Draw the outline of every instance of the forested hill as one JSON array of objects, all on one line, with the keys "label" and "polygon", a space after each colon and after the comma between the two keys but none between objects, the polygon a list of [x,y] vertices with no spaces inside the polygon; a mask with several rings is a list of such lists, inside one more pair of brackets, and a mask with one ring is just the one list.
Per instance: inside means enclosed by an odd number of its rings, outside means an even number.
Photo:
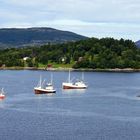
[{"label": "forested hill", "polygon": [[47,28],[43,27],[41,28],[6,28],[0,29],[0,47],[17,47],[26,46],[41,45],[49,43],[62,43],[70,41],[75,41],[83,39],[87,38],[86,37],[76,34],[72,32],[58,30],[51,28]]},{"label": "forested hill", "polygon": [[136,42],[135,43],[138,48],[140,48],[140,40]]},{"label": "forested hill", "polygon": [[[132,68],[139,69],[140,67],[140,49],[136,47],[135,43],[130,40],[126,40],[122,39],[118,40],[111,38],[104,38],[100,39],[94,38],[90,38],[90,39],[78,41],[76,42],[72,42],[61,44],[55,44],[51,45],[51,44],[40,46],[42,47],[33,47],[17,49],[16,48],[10,49],[0,50],[0,65],[3,66],[3,65],[8,67],[15,66],[23,66],[21,67],[27,66],[34,67],[43,66],[41,65],[47,66],[48,64],[52,64],[55,68],[56,64],[58,66],[64,66],[69,65],[70,67],[77,68],[92,68],[94,69],[99,68],[103,69],[110,68]],[[23,58],[25,57],[29,57],[26,61],[26,64]]]}]

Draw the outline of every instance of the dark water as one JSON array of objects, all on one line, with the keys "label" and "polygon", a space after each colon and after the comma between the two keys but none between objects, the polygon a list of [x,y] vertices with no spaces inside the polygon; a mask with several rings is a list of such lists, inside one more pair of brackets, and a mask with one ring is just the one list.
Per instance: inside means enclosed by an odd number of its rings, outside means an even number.
[{"label": "dark water", "polygon": [[[85,79],[88,83],[89,87],[87,90],[71,90],[65,91],[61,89],[61,83],[67,79],[68,72],[53,72],[54,82],[57,91],[55,95],[35,95],[33,91],[33,87],[37,84],[40,75],[46,79],[50,79],[50,72],[44,71],[29,71],[25,70],[19,71],[14,71],[7,70],[3,71],[0,71],[0,87],[4,87],[6,94],[6,99],[0,102],[0,140],[94,140],[140,140],[140,98],[135,96],[140,95],[140,73],[107,73],[85,72]],[[72,76],[76,78],[81,76],[81,72],[71,72]]]}]

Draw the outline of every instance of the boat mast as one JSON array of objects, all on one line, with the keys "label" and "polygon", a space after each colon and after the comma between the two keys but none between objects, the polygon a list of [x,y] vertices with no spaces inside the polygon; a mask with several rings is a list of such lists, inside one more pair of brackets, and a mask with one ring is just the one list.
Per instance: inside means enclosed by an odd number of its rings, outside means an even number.
[{"label": "boat mast", "polygon": [[3,95],[4,93],[4,91],[2,87],[1,91]]},{"label": "boat mast", "polygon": [[70,84],[70,69],[69,71],[68,81]]},{"label": "boat mast", "polygon": [[42,87],[42,76],[40,74],[40,79],[39,86]]},{"label": "boat mast", "polygon": [[84,72],[82,72],[82,81],[84,81]]},{"label": "boat mast", "polygon": [[51,72],[51,84],[53,84],[53,76]]}]

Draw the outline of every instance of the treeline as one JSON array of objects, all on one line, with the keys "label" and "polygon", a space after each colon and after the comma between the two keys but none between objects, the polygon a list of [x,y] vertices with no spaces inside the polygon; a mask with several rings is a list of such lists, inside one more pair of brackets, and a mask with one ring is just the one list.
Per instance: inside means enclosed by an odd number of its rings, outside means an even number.
[{"label": "treeline", "polygon": [[[40,63],[46,65],[51,63],[62,64],[73,64],[72,67],[75,68],[99,68],[103,69],[108,68],[140,68],[140,49],[137,48],[134,42],[130,40],[126,40],[122,39],[118,40],[111,38],[104,38],[100,39],[94,38],[90,38],[90,39],[78,41],[76,42],[70,42],[68,43],[51,45],[51,44],[40,46],[42,47],[38,47],[18,48],[20,49],[14,48],[10,49],[0,50],[0,66],[4,65],[8,67],[15,66],[21,66],[38,67]],[[25,63],[24,57],[28,57],[28,58]]]}]

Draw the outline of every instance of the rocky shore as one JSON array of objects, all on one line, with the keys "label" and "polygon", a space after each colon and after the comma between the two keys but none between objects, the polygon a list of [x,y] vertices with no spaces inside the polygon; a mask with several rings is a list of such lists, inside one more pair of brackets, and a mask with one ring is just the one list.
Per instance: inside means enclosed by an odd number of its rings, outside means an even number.
[{"label": "rocky shore", "polygon": [[140,72],[140,69],[136,69],[128,68],[121,69],[117,68],[113,69],[96,69],[82,68],[79,69],[69,68],[60,67],[56,68],[52,68],[38,67],[39,68],[33,67],[1,67],[0,70],[40,70],[55,71],[69,71],[67,70],[76,71],[84,71],[99,72]]}]

